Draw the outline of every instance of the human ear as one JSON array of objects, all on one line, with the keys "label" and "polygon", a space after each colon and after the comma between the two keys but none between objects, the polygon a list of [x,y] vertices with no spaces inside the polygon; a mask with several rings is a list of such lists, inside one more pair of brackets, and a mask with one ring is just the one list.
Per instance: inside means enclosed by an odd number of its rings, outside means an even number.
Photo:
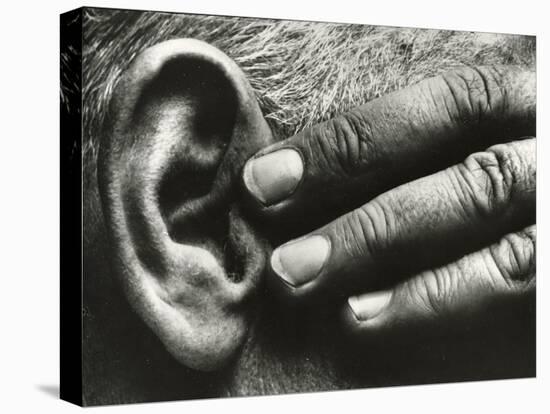
[{"label": "human ear", "polygon": [[106,127],[101,139],[98,169],[98,180],[115,273],[131,306],[162,341],[170,353],[184,365],[198,370],[214,370],[222,367],[236,354],[245,337],[254,308],[253,301],[265,263],[265,244],[239,210],[236,194],[239,184],[239,173],[247,158],[262,147],[272,142],[272,137],[245,76],[233,61],[214,47],[196,40],[178,39],[153,46],[137,57],[121,78],[114,92]]}]

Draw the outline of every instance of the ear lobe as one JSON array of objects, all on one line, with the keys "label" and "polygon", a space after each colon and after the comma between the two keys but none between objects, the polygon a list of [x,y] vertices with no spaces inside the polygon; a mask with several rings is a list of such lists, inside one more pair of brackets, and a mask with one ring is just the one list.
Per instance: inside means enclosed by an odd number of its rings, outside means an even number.
[{"label": "ear lobe", "polygon": [[251,299],[258,285],[265,259],[264,244],[241,215],[235,199],[239,171],[247,158],[272,141],[272,136],[243,73],[228,57],[213,47],[195,40],[181,39],[162,43],[147,50],[137,58],[122,77],[114,93],[107,127],[102,139],[99,157],[98,180],[116,274],[131,305],[179,361],[192,368],[203,370],[217,369],[229,361],[244,339],[252,310]]}]

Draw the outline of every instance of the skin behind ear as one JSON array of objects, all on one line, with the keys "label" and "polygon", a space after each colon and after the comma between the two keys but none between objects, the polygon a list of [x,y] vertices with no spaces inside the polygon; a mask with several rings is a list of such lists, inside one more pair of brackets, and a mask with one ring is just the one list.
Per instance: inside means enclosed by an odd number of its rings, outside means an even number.
[{"label": "skin behind ear", "polygon": [[102,138],[99,159],[98,180],[115,272],[132,307],[161,340],[172,355],[185,365],[198,370],[219,369],[233,357],[244,339],[254,310],[253,301],[265,263],[265,244],[241,214],[235,200],[239,171],[248,157],[272,141],[272,135],[262,116],[250,87],[243,74],[233,61],[214,47],[195,40],[182,39],[164,42],[149,49],[136,58],[117,85],[111,105],[108,125]]}]

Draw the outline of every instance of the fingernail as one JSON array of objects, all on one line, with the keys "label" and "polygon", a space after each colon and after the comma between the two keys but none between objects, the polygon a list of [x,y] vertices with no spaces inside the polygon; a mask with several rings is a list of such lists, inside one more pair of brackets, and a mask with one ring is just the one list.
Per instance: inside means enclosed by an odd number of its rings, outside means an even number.
[{"label": "fingernail", "polygon": [[283,280],[294,287],[302,285],[314,279],[319,274],[329,255],[330,245],[327,239],[322,236],[310,236],[305,238],[290,242],[281,246],[274,251],[271,257],[271,267]]},{"label": "fingernail", "polygon": [[371,319],[379,315],[386,307],[389,303],[393,292],[391,291],[384,291],[369,293],[348,298],[348,303],[356,318],[361,321]]},{"label": "fingernail", "polygon": [[281,201],[288,197],[295,189],[302,177],[303,173],[303,163],[300,154],[294,149],[285,148],[270,153],[257,158],[250,159],[245,166],[243,174],[244,182],[247,188],[251,194],[265,205],[271,205]]}]

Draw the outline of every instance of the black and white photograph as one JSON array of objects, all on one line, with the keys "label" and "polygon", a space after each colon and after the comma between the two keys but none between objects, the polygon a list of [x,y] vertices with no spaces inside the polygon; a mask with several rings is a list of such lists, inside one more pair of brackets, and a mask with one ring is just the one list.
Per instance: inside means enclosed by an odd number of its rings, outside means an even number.
[{"label": "black and white photograph", "polygon": [[[536,117],[535,36],[106,9],[84,8],[62,16],[61,24],[82,33],[80,50],[69,42],[62,52],[62,101],[71,112],[73,98],[82,103],[83,238],[82,405],[96,405],[214,397],[265,395],[416,384],[535,376]],[[71,72],[70,62],[80,60],[81,72]]]},{"label": "black and white photograph", "polygon": [[529,0],[514,4],[410,2],[276,2],[241,7],[241,1],[137,2],[100,0],[87,4],[63,0],[58,5],[16,4],[4,13],[2,75],[5,86],[2,159],[4,292],[2,301],[1,412],[73,412],[84,407],[125,412],[233,412],[321,414],[325,412],[416,413],[544,413],[548,345],[545,295],[545,153],[546,91],[544,13]]}]

